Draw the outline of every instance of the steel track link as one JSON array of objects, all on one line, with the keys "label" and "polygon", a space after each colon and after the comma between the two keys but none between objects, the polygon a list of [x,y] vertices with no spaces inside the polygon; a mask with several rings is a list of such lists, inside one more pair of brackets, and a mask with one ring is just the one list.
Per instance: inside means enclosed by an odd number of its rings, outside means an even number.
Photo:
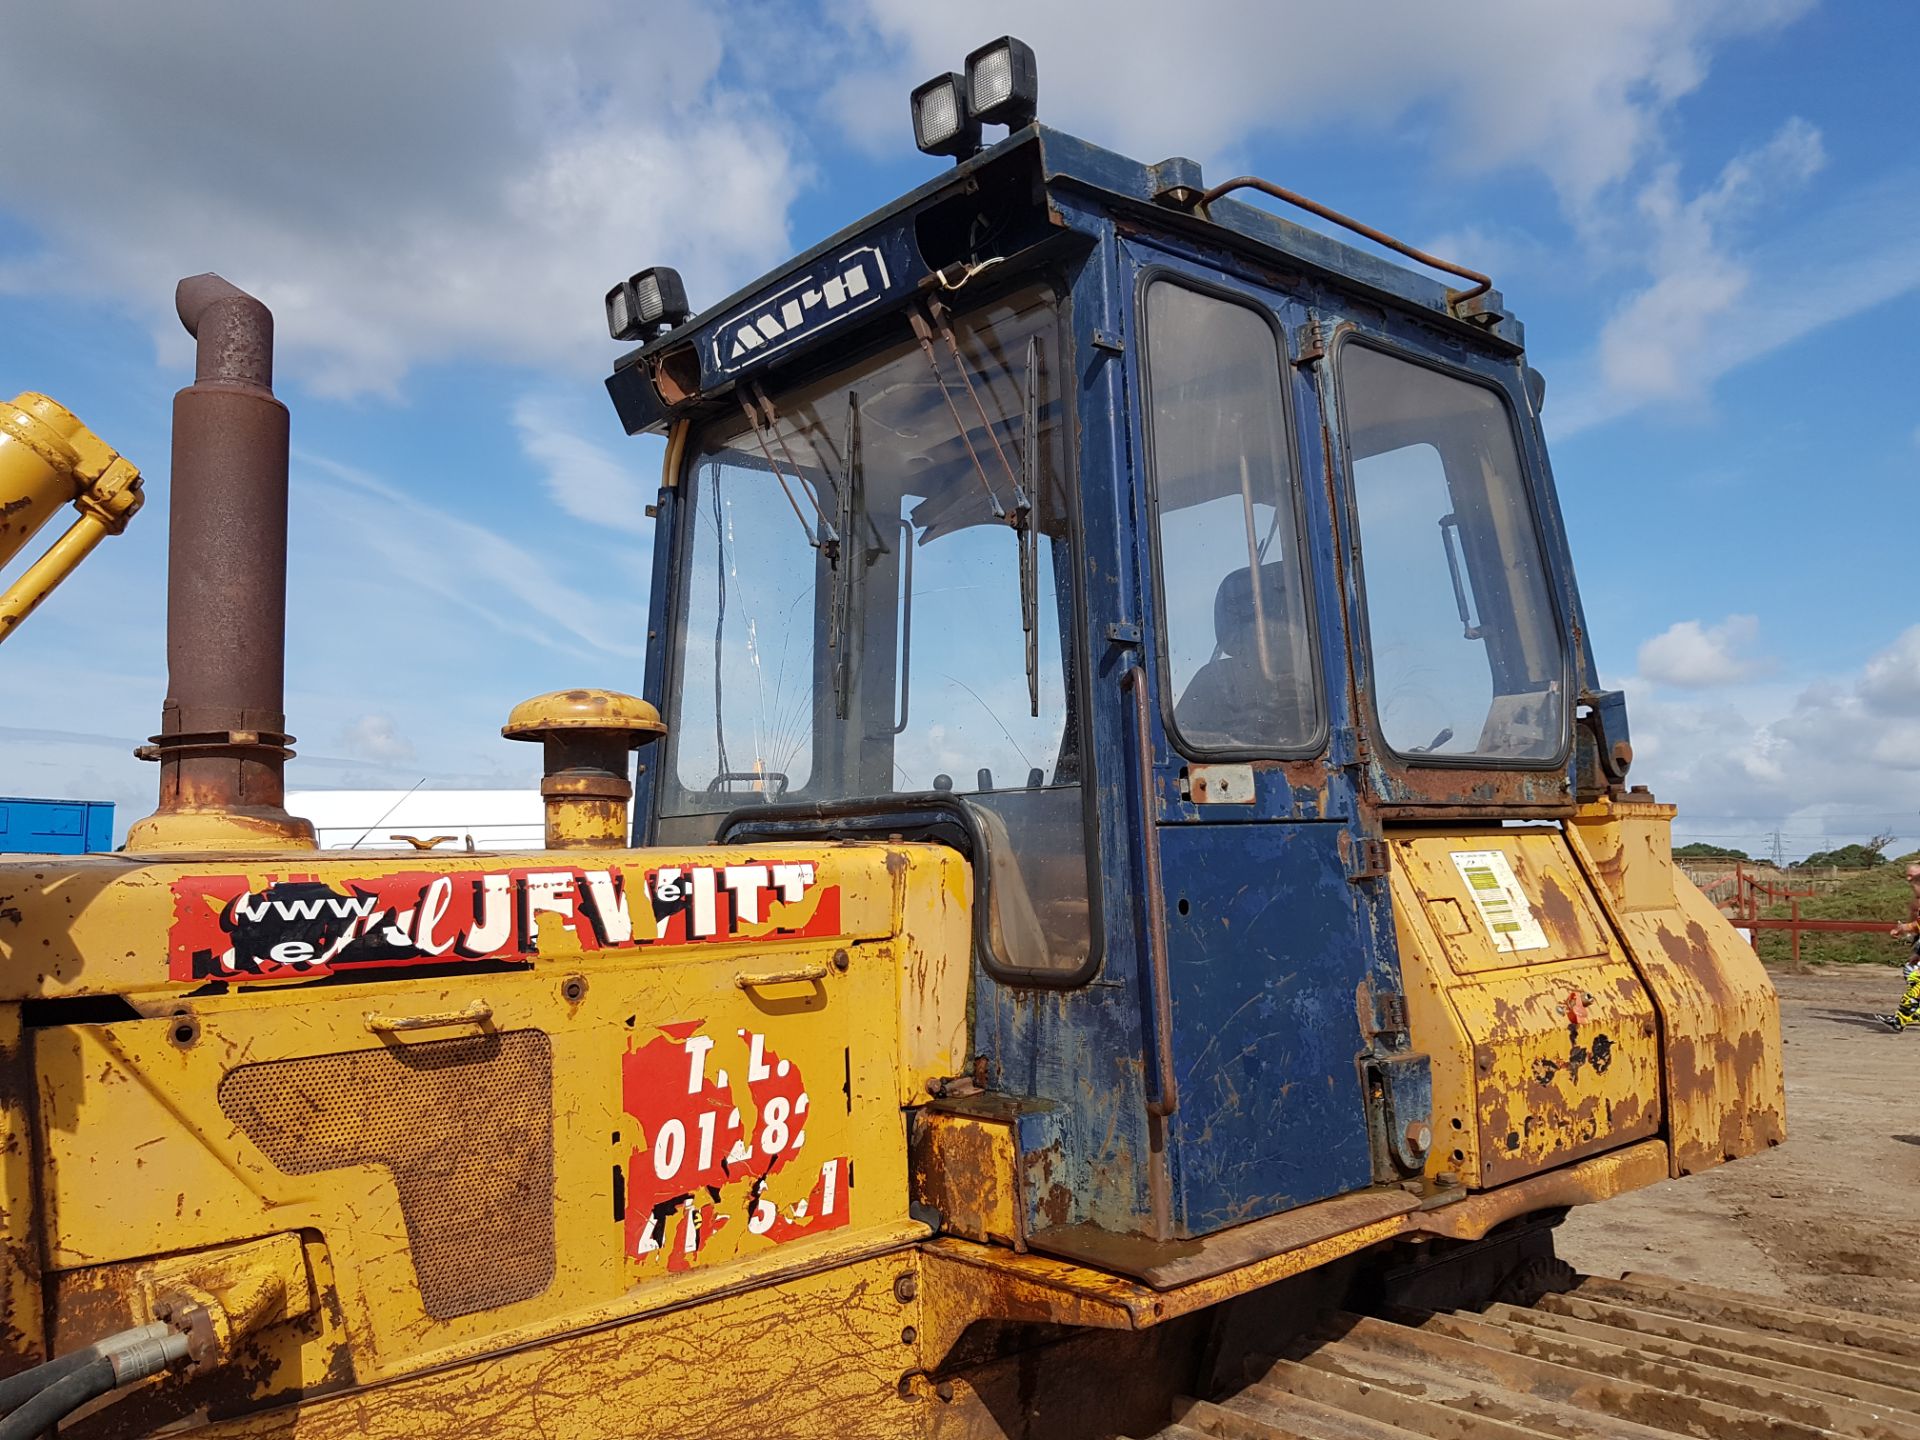
[{"label": "steel track link", "polygon": [[1890,1318],[1781,1302],[1653,1276],[1631,1274],[1618,1281],[1581,1276],[1573,1289],[1526,1306],[1495,1304],[1482,1311],[1378,1316],[1331,1314],[1310,1343],[1249,1364],[1245,1383],[1210,1400],[1182,1399],[1170,1423],[1147,1440],[1532,1440],[1536,1439],[1656,1440],[1676,1436],[1807,1440],[1831,1435],[1866,1440],[1920,1440],[1920,1335]]}]

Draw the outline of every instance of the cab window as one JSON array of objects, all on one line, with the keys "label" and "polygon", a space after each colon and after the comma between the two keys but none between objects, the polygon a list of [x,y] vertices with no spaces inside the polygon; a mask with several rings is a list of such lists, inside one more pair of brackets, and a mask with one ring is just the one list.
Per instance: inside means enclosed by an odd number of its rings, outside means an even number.
[{"label": "cab window", "polygon": [[1384,742],[1401,756],[1444,762],[1558,763],[1569,737],[1565,648],[1553,609],[1542,547],[1507,407],[1497,391],[1357,342],[1339,351],[1339,378],[1359,535],[1374,707]]},{"label": "cab window", "polygon": [[1316,747],[1321,725],[1278,336],[1265,316],[1250,306],[1164,280],[1150,282],[1145,297],[1147,380],[1156,538],[1164,651],[1173,702],[1170,727],[1183,751],[1197,755],[1226,752],[1304,753]]}]

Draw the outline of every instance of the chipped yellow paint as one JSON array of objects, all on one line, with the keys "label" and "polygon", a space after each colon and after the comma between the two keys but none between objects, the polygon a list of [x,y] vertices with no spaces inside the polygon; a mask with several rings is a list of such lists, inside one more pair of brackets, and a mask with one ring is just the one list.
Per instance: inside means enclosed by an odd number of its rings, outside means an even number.
[{"label": "chipped yellow paint", "polygon": [[[668,851],[620,849],[500,854],[438,851],[376,856],[343,852],[107,854],[0,859],[0,891],[22,915],[0,931],[0,1001],[91,994],[161,999],[190,989],[169,980],[166,949],[174,908],[172,884],[187,877],[246,876],[256,887],[293,878],[336,884],[388,874],[431,876],[474,872],[613,869],[632,877],[660,866],[700,867],[739,864],[744,853],[769,863],[798,860],[815,864],[819,883],[799,903],[803,919],[818,902],[818,892],[836,886],[840,893],[839,941],[895,940],[899,935],[901,901],[887,856],[908,854],[914,874],[939,875],[937,883],[949,896],[964,893],[953,871],[964,866],[934,847],[766,845],[743,850],[712,847]],[[785,938],[752,935],[746,925],[737,940],[680,947],[647,946],[637,950],[590,950],[551,913],[539,916],[539,969],[561,965],[662,967],[721,954],[766,954],[769,941],[785,945]],[[636,930],[645,929],[649,912],[636,884],[629,898]],[[245,988],[256,994],[275,982],[254,980]]]},{"label": "chipped yellow paint", "polygon": [[916,1368],[918,1301],[902,1298],[895,1281],[918,1270],[917,1256],[909,1249],[714,1297],[703,1305],[600,1328],[373,1389],[274,1410],[196,1433],[233,1440],[412,1440],[426,1434],[454,1434],[494,1440],[602,1440],[609,1436],[725,1436],[732,1440],[780,1440],[819,1435],[844,1440],[907,1440],[925,1433],[930,1403],[900,1384]]},{"label": "chipped yellow paint", "polygon": [[[1542,828],[1467,830],[1391,837],[1391,884],[1413,1044],[1433,1058],[1435,1137],[1428,1174],[1451,1172],[1472,1187],[1491,1187],[1652,1135],[1660,1124],[1659,1048],[1654,1010],[1645,988],[1598,910],[1560,832]],[[1493,851],[1505,857],[1544,944],[1511,952],[1501,950],[1455,855]]]},{"label": "chipped yellow paint", "polygon": [[1604,1201],[1632,1190],[1647,1187],[1668,1177],[1669,1149],[1661,1140],[1649,1139],[1534,1175],[1496,1189],[1468,1195],[1457,1202],[1405,1216],[1407,1230],[1457,1240],[1478,1240],[1505,1222],[1545,1211]]},{"label": "chipped yellow paint", "polygon": [[[909,1218],[902,1104],[926,1100],[926,1081],[963,1071],[971,903],[964,859],[938,846],[764,846],[752,848],[754,862],[813,864],[817,883],[778,917],[788,935],[765,924],[725,939],[596,949],[553,913],[537,915],[537,952],[528,964],[350,985],[170,979],[175,880],[242,875],[255,891],[272,882],[608,868],[625,873],[636,933],[653,933],[640,877],[660,867],[740,864],[743,850],[567,852],[563,855],[457,855],[38,859],[0,863],[0,887],[22,918],[0,927],[0,970],[15,987],[0,1012],[17,1037],[19,999],[115,993],[139,1018],[41,1027],[31,1053],[42,1153],[37,1211],[10,1203],[46,1257],[57,1351],[145,1318],[155,1257],[218,1250],[264,1236],[301,1235],[316,1302],[309,1318],[269,1327],[241,1348],[222,1399],[225,1414],[292,1391],[375,1385],[484,1359],[488,1375],[551,1375],[555,1353],[586,1344],[588,1367],[613,1365],[604,1335],[667,1312],[689,1318],[645,1331],[663,1360],[581,1375],[584,1389],[681,1413],[704,1398],[718,1418],[752,1394],[771,1353],[712,1343],[740,1382],[664,1380],[687,1353],[675,1337],[797,1317],[886,1312],[858,1257],[902,1249],[928,1232]],[[545,1176],[550,1195],[502,1191],[536,1229],[551,1227],[551,1264],[502,1302],[431,1310],[420,1277],[420,1214],[408,1211],[396,1165],[377,1155],[289,1169],[264,1150],[259,1114],[222,1106],[223,1082],[292,1072],[315,1106],[319,1135],[353,1134],[419,1136],[411,1152],[456,1185],[477,1172]],[[405,1069],[430,1046],[496,1045],[534,1034],[551,1091],[511,1107],[477,1078],[460,1126],[408,1109],[408,1084],[322,1093],[329,1066],[366,1055]],[[687,1174],[726,1155],[733,1137],[787,1156],[760,1185],[745,1168],[648,1226],[638,1174]],[[835,1432],[878,1435],[877,1375],[891,1397],[905,1361],[851,1358],[841,1379],[795,1369],[794,1394],[842,1393],[853,1408]],[[362,1401],[302,1415],[300,1433],[418,1433],[419,1410],[399,1405],[390,1429]],[[646,1085],[685,1109],[675,1136],[636,1118],[627,1085],[650,1046]],[[597,1399],[549,1434],[616,1434]],[[778,1404],[747,1424],[716,1419],[714,1433],[784,1433]],[[6,1285],[34,1293],[25,1246],[7,1262]],[[27,1175],[9,1175],[9,1197],[34,1193]],[[450,1404],[436,1380],[419,1405]],[[8,1347],[31,1354],[33,1336],[14,1335]],[[861,1330],[860,1355],[887,1337]],[[485,1128],[495,1100],[512,1118]]]},{"label": "chipped yellow paint", "polygon": [[946,1112],[929,1108],[914,1116],[910,1150],[913,1197],[942,1216],[942,1232],[968,1240],[1024,1247],[1026,1240],[1025,1218],[1020,1206],[1013,1119]]},{"label": "chipped yellow paint", "polygon": [[46,1357],[43,1311],[40,1296],[40,1250],[35,1209],[20,1198],[33,1195],[33,1132],[34,1102],[31,1058],[25,1045],[19,1005],[0,1005],[0,1192],[7,1200],[0,1208],[0,1319],[0,1347],[10,1354],[38,1360]]},{"label": "chipped yellow paint", "polygon": [[1752,949],[1671,860],[1670,826],[1675,807],[1644,801],[1602,801],[1583,808],[1567,829],[1575,854],[1627,946],[1658,1008],[1665,1039],[1662,1071],[1675,1177],[1777,1145],[1785,1138],[1785,1104],[1778,1002],[1769,978]]},{"label": "chipped yellow paint", "polygon": [[919,1105],[931,1097],[929,1083],[969,1071],[967,1012],[971,970],[973,879],[971,867],[951,850],[915,850],[915,868],[894,867],[896,902],[900,916],[900,1045],[899,1100],[902,1105]]}]

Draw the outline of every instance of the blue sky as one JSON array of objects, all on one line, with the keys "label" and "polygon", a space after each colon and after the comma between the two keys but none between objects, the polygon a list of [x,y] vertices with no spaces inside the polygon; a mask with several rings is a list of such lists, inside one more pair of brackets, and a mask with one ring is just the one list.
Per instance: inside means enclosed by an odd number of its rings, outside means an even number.
[{"label": "blue sky", "polygon": [[151,809],[154,773],[127,752],[156,726],[162,696],[167,414],[191,358],[170,306],[177,277],[216,269],[274,305],[295,450],[288,702],[298,787],[527,784],[537,757],[497,737],[512,702],[562,684],[639,688],[657,445],[623,438],[599,384],[614,353],[599,312],[606,285],[644,264],[675,263],[706,303],[937,170],[909,141],[907,89],[1009,28],[1039,51],[1043,119],[1147,160],[1186,153],[1217,177],[1252,169],[1496,276],[1546,376],[1554,463],[1603,673],[1632,692],[1640,780],[1684,807],[1679,834],[1795,854],[1882,831],[1920,847],[1920,154],[1920,13],[1799,0],[1310,4],[1188,0],[1175,33],[1163,6],[853,1],[820,5],[472,1],[458,10],[354,1],[294,8],[189,0],[165,8],[78,0],[13,17],[0,59],[0,122],[15,159],[0,175],[0,395],[43,389],[70,405],[146,470],[150,506],[6,646],[0,702],[0,793],[109,797],[125,821]]}]

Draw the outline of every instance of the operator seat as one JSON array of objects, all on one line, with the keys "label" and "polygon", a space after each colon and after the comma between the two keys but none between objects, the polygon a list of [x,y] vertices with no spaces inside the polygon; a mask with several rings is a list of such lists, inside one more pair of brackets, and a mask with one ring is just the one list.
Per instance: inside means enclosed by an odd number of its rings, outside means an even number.
[{"label": "operator seat", "polygon": [[[1296,621],[1281,561],[1259,566],[1258,589],[1250,566],[1227,573],[1217,589],[1214,610],[1216,645],[1214,654],[1194,675],[1175,705],[1175,722],[1184,741],[1203,747],[1287,748],[1309,739],[1315,727],[1311,684],[1301,668],[1307,649]],[[1261,638],[1265,634],[1264,668]]]}]

